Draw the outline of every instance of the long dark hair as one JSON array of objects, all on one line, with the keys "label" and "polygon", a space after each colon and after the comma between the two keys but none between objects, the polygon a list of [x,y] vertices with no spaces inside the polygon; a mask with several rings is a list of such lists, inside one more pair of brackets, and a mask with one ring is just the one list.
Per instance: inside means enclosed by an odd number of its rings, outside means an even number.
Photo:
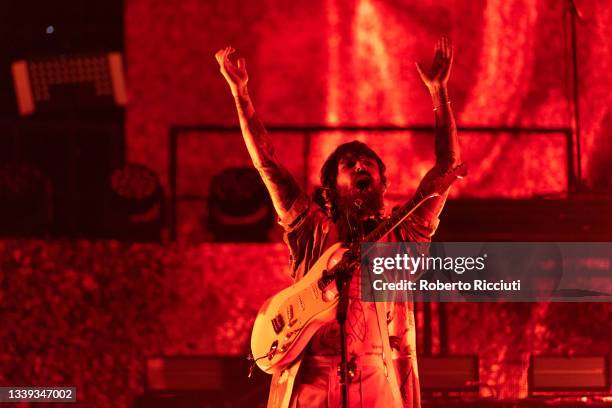
[{"label": "long dark hair", "polygon": [[314,200],[335,222],[338,217],[338,211],[336,203],[337,197],[337,191],[336,186],[338,171],[338,166],[340,159],[349,153],[374,159],[378,165],[381,182],[385,187],[388,183],[385,175],[386,167],[380,157],[366,144],[356,140],[339,145],[323,164],[320,175],[320,181],[321,185],[315,189],[314,196]]}]

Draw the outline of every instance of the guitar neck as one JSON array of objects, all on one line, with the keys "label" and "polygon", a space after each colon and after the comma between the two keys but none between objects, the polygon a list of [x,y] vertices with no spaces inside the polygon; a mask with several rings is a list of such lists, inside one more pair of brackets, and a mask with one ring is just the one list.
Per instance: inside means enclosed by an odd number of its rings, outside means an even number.
[{"label": "guitar neck", "polygon": [[[430,181],[426,185],[424,189],[421,185],[412,199],[393,212],[389,218],[381,223],[369,234],[363,240],[363,242],[377,242],[383,239],[387,235],[427,200],[437,196],[441,196],[451,185],[457,178],[463,178],[467,173],[467,167],[465,163],[461,163]],[[431,191],[429,194],[423,191]]]},{"label": "guitar neck", "polygon": [[381,240],[385,237],[411,214],[421,205],[430,198],[440,195],[437,193],[426,195],[419,191],[412,199],[393,212],[389,218],[383,222],[382,222],[369,234],[364,238],[363,242],[377,242]]}]

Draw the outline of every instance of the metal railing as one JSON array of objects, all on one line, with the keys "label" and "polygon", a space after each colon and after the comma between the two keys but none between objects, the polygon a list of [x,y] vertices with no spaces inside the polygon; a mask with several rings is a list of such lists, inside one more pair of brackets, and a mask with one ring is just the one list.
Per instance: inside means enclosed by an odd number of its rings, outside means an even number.
[{"label": "metal railing", "polygon": [[[240,132],[239,126],[211,125],[198,125],[188,126],[174,125],[169,128],[169,155],[168,178],[170,193],[170,201],[168,219],[170,239],[175,242],[177,235],[177,183],[178,159],[177,155],[178,145],[181,134],[196,132],[204,133],[235,133]],[[265,127],[269,133],[302,133],[306,138],[307,142],[303,151],[304,159],[307,164],[310,153],[308,140],[312,134],[326,132],[343,132],[347,133],[368,132],[405,132],[434,133],[434,126],[394,126],[390,125],[372,126],[358,126],[348,125],[336,126],[314,125],[277,125]],[[488,133],[499,134],[503,133],[540,135],[545,134],[563,134],[566,140],[567,176],[567,186],[568,192],[573,191],[576,184],[575,160],[573,154],[572,128],[510,127],[472,126],[458,127],[458,132],[475,133]],[[304,175],[306,186],[309,172],[305,170]]]}]

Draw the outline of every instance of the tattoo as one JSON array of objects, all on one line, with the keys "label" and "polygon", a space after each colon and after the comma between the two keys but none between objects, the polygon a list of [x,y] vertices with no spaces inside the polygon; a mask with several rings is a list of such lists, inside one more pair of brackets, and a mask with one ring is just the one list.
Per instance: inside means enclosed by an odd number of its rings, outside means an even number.
[{"label": "tattoo", "polygon": [[[424,177],[433,176],[437,172],[445,172],[460,162],[460,150],[458,140],[457,130],[454,115],[450,103],[445,103],[449,100],[445,89],[439,94],[432,95],[434,104],[439,107],[435,112],[435,146],[436,166]],[[446,193],[444,195],[430,199],[414,211],[414,215],[420,216],[421,218],[435,220],[439,215],[444,205],[446,198]]]},{"label": "tattoo", "polygon": [[269,192],[275,208],[281,217],[288,211],[293,203],[300,193],[300,189],[291,175],[277,160],[274,154],[274,148],[264,126],[255,113],[252,103],[247,93],[235,97],[236,104],[242,132],[245,143],[254,165],[260,174]]},{"label": "tattoo", "polygon": [[440,95],[434,95],[434,103],[441,107],[435,111],[435,144],[436,164],[443,166],[451,166],[459,160],[459,147],[455,120],[451,105],[447,103],[448,99],[447,91],[443,90]]},{"label": "tattoo", "polygon": [[249,129],[254,137],[254,141],[260,151],[260,154],[265,158],[271,160],[274,155],[274,150],[271,142],[263,124],[256,115],[252,115],[247,121]]}]

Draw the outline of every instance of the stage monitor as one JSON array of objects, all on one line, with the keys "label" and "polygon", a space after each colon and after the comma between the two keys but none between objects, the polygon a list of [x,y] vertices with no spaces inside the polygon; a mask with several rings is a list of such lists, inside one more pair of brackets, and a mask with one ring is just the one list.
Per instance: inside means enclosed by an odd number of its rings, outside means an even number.
[{"label": "stage monitor", "polygon": [[609,365],[609,359],[605,356],[531,356],[529,371],[529,390],[530,394],[541,392],[601,392],[610,390]]},{"label": "stage monitor", "polygon": [[479,371],[478,356],[467,356],[419,356],[418,361],[418,368],[421,387],[423,391],[442,391],[471,392],[478,391],[479,387]]},{"label": "stage monitor", "polygon": [[256,369],[251,379],[248,378],[250,363],[244,356],[202,355],[199,356],[151,356],[146,359],[145,367],[146,379],[145,390],[149,392],[174,392],[197,391],[218,392],[247,390],[254,386],[261,385],[262,378],[267,385],[270,377]]}]

